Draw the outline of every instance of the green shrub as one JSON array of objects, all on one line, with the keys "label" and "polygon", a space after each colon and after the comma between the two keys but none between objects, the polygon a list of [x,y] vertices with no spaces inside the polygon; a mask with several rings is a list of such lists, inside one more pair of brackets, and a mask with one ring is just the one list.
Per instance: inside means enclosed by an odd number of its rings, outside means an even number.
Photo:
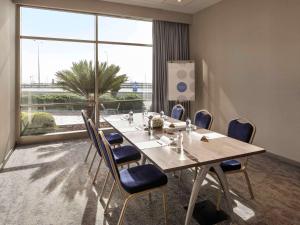
[{"label": "green shrub", "polygon": [[26,112],[22,112],[21,115],[21,125],[22,123],[21,130],[21,135],[30,135],[43,134],[51,132],[54,132],[56,128],[56,125],[54,117],[50,113],[44,112],[35,112],[30,114],[31,116],[31,122],[29,122],[29,114]]},{"label": "green shrub", "polygon": [[140,94],[134,93],[127,93],[122,96],[117,97],[117,99],[122,100],[129,100],[142,99],[142,96]]},{"label": "green shrub", "polygon": [[[35,107],[36,109],[47,110],[79,110],[86,107],[86,98],[78,96],[74,94],[66,93],[50,93],[48,94],[35,94],[31,95],[31,104],[40,104],[63,103],[83,103],[78,105],[66,105],[44,106],[46,107],[41,106]],[[118,104],[120,103],[119,111],[127,113],[130,110],[138,111],[142,111],[144,107],[143,100],[141,95],[136,93],[126,93],[128,94],[114,96],[110,93],[106,93],[99,97],[100,103],[103,103],[106,108],[117,108]],[[22,104],[28,104],[28,95],[23,95],[21,101]]]},{"label": "green shrub", "polygon": [[[66,93],[62,93],[60,94],[35,94],[31,95],[31,100],[32,104],[38,104],[57,103],[72,103],[85,102],[85,100],[84,98],[73,94]],[[21,99],[21,103],[24,104],[28,104],[29,96],[27,95],[23,95]]]},{"label": "green shrub", "polygon": [[[54,109],[63,109],[61,110],[67,109],[67,110],[71,109],[78,110],[82,109],[83,105],[85,105],[86,101],[86,99],[82,97],[78,96],[74,94],[67,93],[49,94],[35,94],[31,95],[31,103],[34,104],[42,104],[63,103],[81,103],[79,104],[69,105],[65,105],[45,106],[46,111],[48,108],[49,110]],[[21,102],[21,104],[27,105],[29,102],[28,100],[29,96],[27,95],[22,95]],[[43,109],[44,107],[39,105],[38,109]]]},{"label": "green shrub", "polygon": [[114,101],[117,99],[109,93],[107,93],[102,95],[99,97],[99,98],[101,102],[110,101]]}]

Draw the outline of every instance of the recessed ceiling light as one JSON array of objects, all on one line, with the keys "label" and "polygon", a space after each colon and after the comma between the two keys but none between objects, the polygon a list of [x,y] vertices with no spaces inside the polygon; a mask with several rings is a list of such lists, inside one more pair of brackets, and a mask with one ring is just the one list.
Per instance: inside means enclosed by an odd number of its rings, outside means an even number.
[{"label": "recessed ceiling light", "polygon": [[182,0],[176,0],[180,3]]}]

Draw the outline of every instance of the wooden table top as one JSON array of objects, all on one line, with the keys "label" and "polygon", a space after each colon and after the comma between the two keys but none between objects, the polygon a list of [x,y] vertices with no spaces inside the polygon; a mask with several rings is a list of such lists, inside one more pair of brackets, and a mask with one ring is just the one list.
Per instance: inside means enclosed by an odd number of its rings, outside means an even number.
[{"label": "wooden table top", "polygon": [[[183,139],[181,148],[176,146],[168,145],[149,148],[143,148],[139,147],[141,143],[147,143],[150,141],[160,140],[162,136],[167,137],[176,138],[176,134],[173,135],[165,133],[163,129],[156,130],[154,129],[153,135],[149,135],[148,131],[144,131],[143,125],[144,121],[142,113],[135,113],[132,124],[126,119],[126,115],[114,115],[103,117],[106,121],[126,138],[129,142],[135,146],[154,164],[159,167],[162,171],[167,172],[219,162],[229,159],[239,158],[265,152],[263,148],[234,139],[210,130],[199,129],[188,132],[184,131],[181,132]],[[180,122],[169,117],[166,120],[173,123]],[[207,138],[208,142],[200,141],[204,134]]]}]

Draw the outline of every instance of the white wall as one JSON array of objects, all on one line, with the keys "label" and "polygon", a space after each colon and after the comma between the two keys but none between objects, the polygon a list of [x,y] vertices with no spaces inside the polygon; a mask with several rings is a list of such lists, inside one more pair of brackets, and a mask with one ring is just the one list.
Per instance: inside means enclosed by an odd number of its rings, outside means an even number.
[{"label": "white wall", "polygon": [[190,31],[192,57],[197,63],[197,98],[194,109],[206,108],[214,114],[215,118],[213,129],[226,133],[228,122],[233,118],[240,116],[245,117],[254,122],[258,128],[254,143],[264,147],[269,151],[276,154],[300,162],[300,143],[299,139],[300,129],[300,0],[225,0],[194,15]]},{"label": "white wall", "polygon": [[10,149],[14,147],[15,143],[15,5],[9,0],[0,0],[0,164]]}]

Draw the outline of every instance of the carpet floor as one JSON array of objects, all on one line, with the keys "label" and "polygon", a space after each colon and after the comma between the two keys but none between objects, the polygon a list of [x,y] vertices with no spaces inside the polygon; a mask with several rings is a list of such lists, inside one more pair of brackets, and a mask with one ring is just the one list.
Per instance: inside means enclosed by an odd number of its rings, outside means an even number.
[{"label": "carpet floor", "polygon": [[[103,200],[99,201],[98,197],[107,171],[103,162],[96,185],[92,185],[92,176],[95,172],[98,163],[95,163],[89,176],[88,171],[91,155],[87,164],[83,162],[88,146],[87,139],[48,144],[27,146],[17,148],[11,156],[4,169],[0,171],[0,224],[7,225],[102,225],[116,225],[122,205],[121,196],[116,189],[111,202],[111,210],[107,217],[103,215],[103,207],[109,193],[109,187],[105,191]],[[256,199],[251,200],[243,175],[227,175],[234,203],[234,209],[237,219],[237,224],[274,225],[300,225],[300,168],[283,162],[266,154],[262,154],[249,158],[248,170]],[[168,225],[180,225],[184,224],[186,212],[184,208],[188,203],[192,185],[192,172],[184,170],[181,182],[172,174],[168,174]],[[160,193],[154,193],[150,202],[147,196],[139,198],[131,202],[125,216],[125,225],[157,225],[164,224],[162,197]],[[215,203],[219,185],[213,177],[207,176],[197,201],[208,200]],[[220,205],[225,208],[224,197]],[[196,221],[192,220],[191,225],[198,225]],[[228,220],[219,224],[231,224]]]}]

